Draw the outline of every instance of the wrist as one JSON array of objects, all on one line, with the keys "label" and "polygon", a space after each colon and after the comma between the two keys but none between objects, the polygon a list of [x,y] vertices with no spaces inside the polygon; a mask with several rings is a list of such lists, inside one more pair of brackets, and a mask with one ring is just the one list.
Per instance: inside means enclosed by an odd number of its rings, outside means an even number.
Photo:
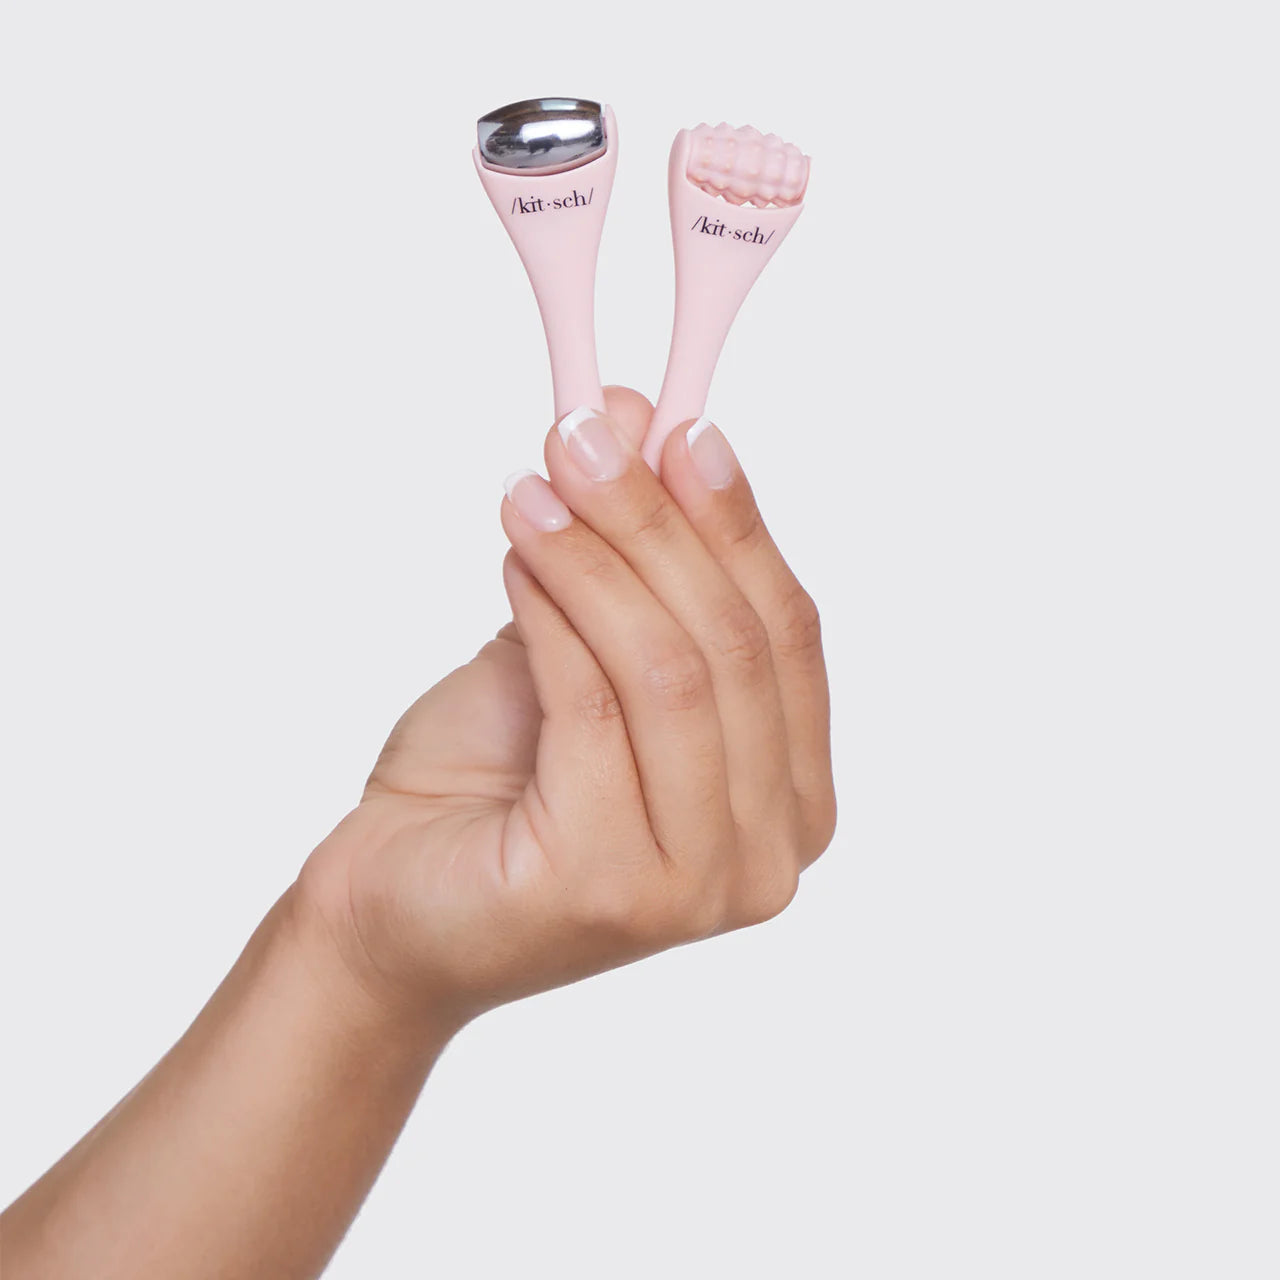
[{"label": "wrist", "polygon": [[465,1020],[451,1015],[441,1003],[389,980],[372,964],[348,907],[317,891],[316,877],[305,872],[288,888],[278,904],[282,942],[296,959],[299,971],[322,998],[337,1031],[370,1045],[379,1045],[404,1055],[421,1058],[427,1069]]}]

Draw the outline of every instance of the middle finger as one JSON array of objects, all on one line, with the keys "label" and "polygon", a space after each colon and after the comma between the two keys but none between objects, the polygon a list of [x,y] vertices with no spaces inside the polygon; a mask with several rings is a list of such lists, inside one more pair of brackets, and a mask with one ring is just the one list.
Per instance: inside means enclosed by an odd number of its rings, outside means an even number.
[{"label": "middle finger", "polygon": [[663,485],[609,418],[580,409],[567,416],[547,437],[545,453],[551,483],[570,508],[621,556],[698,645],[707,662],[722,723],[731,800],[737,816],[754,827],[778,815],[791,819],[793,797],[785,724],[767,631],[753,607],[701,540]]}]

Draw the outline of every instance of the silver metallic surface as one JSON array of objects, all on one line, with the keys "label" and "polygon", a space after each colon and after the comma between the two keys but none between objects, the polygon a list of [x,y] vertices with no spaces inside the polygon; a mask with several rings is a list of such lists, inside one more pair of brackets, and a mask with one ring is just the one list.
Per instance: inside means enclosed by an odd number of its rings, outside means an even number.
[{"label": "silver metallic surface", "polygon": [[599,103],[581,99],[548,97],[519,102],[502,107],[482,117],[477,123],[478,149],[485,163],[499,169],[526,171],[562,170],[582,164],[604,153],[607,146],[604,111]]}]

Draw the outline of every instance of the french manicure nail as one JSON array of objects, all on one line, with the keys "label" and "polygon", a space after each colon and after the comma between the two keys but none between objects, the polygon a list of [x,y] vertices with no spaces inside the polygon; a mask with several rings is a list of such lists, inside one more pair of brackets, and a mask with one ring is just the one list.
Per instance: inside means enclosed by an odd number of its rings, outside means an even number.
[{"label": "french manicure nail", "polygon": [[554,532],[565,528],[571,523],[572,514],[547,482],[535,472],[528,470],[518,470],[506,478],[504,486],[508,498],[521,518],[532,527],[543,532]]},{"label": "french manicure nail", "polygon": [[629,464],[629,451],[607,418],[590,406],[583,406],[566,415],[559,425],[559,432],[570,457],[580,471],[594,481],[611,481],[621,476]]},{"label": "french manicure nail", "polygon": [[689,427],[686,438],[689,449],[696,468],[706,484],[713,489],[724,489],[732,482],[735,472],[735,459],[727,440],[717,427],[707,417],[701,417]]}]

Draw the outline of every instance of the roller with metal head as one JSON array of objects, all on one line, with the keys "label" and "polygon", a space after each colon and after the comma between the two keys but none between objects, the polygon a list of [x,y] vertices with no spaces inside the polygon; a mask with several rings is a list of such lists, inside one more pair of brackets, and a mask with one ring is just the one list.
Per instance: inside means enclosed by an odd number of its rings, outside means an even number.
[{"label": "roller with metal head", "polygon": [[478,150],[486,167],[507,172],[561,172],[588,162],[604,154],[608,141],[605,115],[600,103],[576,98],[538,98],[510,104],[481,117],[477,123]]},{"label": "roller with metal head", "polygon": [[609,108],[591,100],[566,97],[542,97],[510,104],[479,118],[474,159],[480,180],[523,261],[539,306],[551,362],[555,412],[557,419],[577,408],[603,409],[603,394],[598,373],[594,327],[594,282],[599,243],[617,160],[616,124]]}]

